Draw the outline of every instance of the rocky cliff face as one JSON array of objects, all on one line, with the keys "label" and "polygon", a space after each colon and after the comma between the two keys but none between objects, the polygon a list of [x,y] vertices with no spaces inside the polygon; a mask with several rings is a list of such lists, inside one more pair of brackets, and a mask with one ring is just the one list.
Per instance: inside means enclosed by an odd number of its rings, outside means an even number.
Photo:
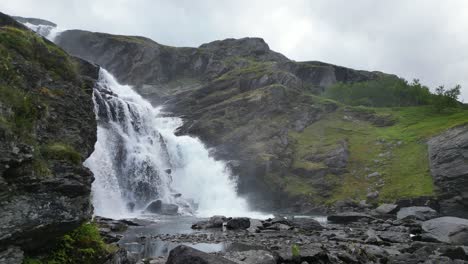
[{"label": "rocky cliff face", "polygon": [[82,60],[70,56],[54,44],[37,35],[6,15],[0,13],[0,201],[0,251],[4,260],[9,258],[4,255],[20,256],[22,251],[35,252],[51,245],[54,240],[92,217],[92,206],[90,202],[90,194],[93,175],[88,169],[82,166],[82,161],[88,157],[93,150],[96,139],[96,123],[93,111],[92,93],[94,84],[98,76],[98,67]]},{"label": "rocky cliff face", "polygon": [[468,128],[466,125],[451,129],[433,138],[429,142],[429,153],[431,172],[434,178],[434,182],[439,189],[441,194],[440,199],[442,213],[446,215],[468,218]]}]

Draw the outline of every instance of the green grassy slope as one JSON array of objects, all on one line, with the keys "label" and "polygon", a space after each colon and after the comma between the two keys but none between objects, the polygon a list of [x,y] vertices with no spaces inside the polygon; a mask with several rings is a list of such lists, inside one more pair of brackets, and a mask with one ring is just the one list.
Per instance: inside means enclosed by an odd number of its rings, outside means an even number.
[{"label": "green grassy slope", "polygon": [[[327,115],[307,128],[301,133],[290,133],[290,137],[294,142],[294,157],[293,168],[318,169],[326,165],[308,161],[304,158],[309,154],[316,154],[325,153],[336,147],[339,142],[346,141],[349,149],[349,159],[347,167],[347,172],[342,175],[327,175],[325,178],[333,188],[330,196],[324,197],[317,194],[322,190],[316,190],[309,184],[310,178],[292,174],[286,177],[286,191],[293,195],[308,195],[313,202],[331,204],[337,201],[350,198],[357,200],[365,199],[368,192],[375,190],[380,191],[379,202],[390,201],[397,198],[436,195],[430,173],[426,142],[429,138],[438,134],[449,128],[468,123],[468,111],[461,109],[453,109],[444,113],[437,113],[429,106],[418,107],[390,108],[360,108],[359,111],[370,111],[378,115],[391,115],[396,121],[393,126],[378,127],[367,121],[352,117],[346,107],[342,107],[337,111]],[[376,171],[382,176],[376,177],[367,177]]]}]

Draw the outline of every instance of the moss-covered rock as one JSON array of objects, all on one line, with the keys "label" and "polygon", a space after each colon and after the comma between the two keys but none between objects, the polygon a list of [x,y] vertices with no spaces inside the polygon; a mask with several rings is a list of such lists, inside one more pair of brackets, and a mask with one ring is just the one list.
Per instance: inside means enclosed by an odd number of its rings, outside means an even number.
[{"label": "moss-covered rock", "polygon": [[10,247],[19,248],[29,254],[34,254],[53,244],[59,238],[85,221],[89,220],[92,214],[92,206],[89,199],[93,177],[89,170],[82,166],[81,161],[88,157],[92,151],[96,140],[96,123],[93,111],[92,89],[98,76],[98,67],[67,55],[61,48],[34,33],[4,14],[0,13],[0,198],[1,202],[0,207],[0,252]]}]

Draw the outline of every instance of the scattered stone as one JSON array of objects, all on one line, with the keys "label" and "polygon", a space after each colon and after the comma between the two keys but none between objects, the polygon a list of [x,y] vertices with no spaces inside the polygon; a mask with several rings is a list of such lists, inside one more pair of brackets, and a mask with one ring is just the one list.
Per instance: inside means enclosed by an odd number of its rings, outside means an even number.
[{"label": "scattered stone", "polygon": [[240,251],[228,252],[224,257],[235,262],[243,264],[274,264],[278,263],[278,258],[277,254],[275,254],[269,251],[263,250],[249,250],[247,251]]},{"label": "scattered stone", "polygon": [[379,191],[375,191],[373,192],[369,192],[366,196],[368,199],[373,200],[377,199],[379,196]]},{"label": "scattered stone", "polygon": [[368,175],[367,174],[367,178],[379,177],[382,175],[378,172],[374,172]]},{"label": "scattered stone", "polygon": [[375,213],[376,212],[379,214],[385,215],[388,214],[394,214],[396,213],[398,209],[398,205],[394,204],[383,204],[381,205],[375,209]]},{"label": "scattered stone", "polygon": [[407,218],[419,220],[423,221],[428,220],[434,218],[438,216],[438,213],[433,209],[429,207],[419,206],[415,206],[411,207],[404,207],[399,210],[397,214],[397,219],[403,219]]}]

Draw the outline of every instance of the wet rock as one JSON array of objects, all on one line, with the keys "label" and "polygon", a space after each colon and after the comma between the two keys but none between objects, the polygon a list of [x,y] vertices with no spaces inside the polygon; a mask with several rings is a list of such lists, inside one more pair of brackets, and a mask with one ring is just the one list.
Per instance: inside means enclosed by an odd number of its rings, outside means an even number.
[{"label": "wet rock", "polygon": [[256,233],[260,231],[260,228],[263,228],[263,224],[262,224],[261,220],[255,219],[250,219],[250,227],[246,230],[249,231],[251,233]]},{"label": "wet rock", "polygon": [[152,202],[146,207],[145,212],[153,213],[157,214],[168,215],[177,215],[178,211],[178,206],[174,204],[168,204],[164,203],[160,200],[157,200]]},{"label": "wet rock", "polygon": [[397,214],[397,219],[403,219],[407,218],[419,220],[423,221],[428,220],[434,218],[438,216],[438,213],[433,209],[429,207],[418,206],[415,206],[411,207],[404,207],[399,210]]},{"label": "wet rock", "polygon": [[201,221],[198,222],[192,225],[191,229],[200,229],[217,228],[221,228],[223,227],[223,223],[227,221],[229,219],[224,216],[212,216],[209,220]]},{"label": "wet rock", "polygon": [[394,204],[383,204],[381,205],[375,209],[375,212],[379,214],[385,215],[388,214],[392,214],[396,213],[398,209],[398,205]]},{"label": "wet rock", "polygon": [[440,217],[423,222],[422,226],[423,230],[439,241],[452,244],[457,244],[468,245],[468,220],[460,218],[454,217]]},{"label": "wet rock", "polygon": [[208,254],[201,251],[184,245],[180,245],[170,251],[166,264],[186,264],[190,263],[199,264],[236,264],[233,261],[220,257]]},{"label": "wet rock", "polygon": [[245,217],[240,217],[238,218],[233,218],[227,221],[226,226],[227,228],[232,230],[241,229],[248,229],[250,226],[250,219]]},{"label": "wet rock", "polygon": [[338,223],[343,224],[355,222],[363,220],[369,221],[374,219],[373,217],[367,214],[355,212],[345,212],[347,213],[342,213],[331,215],[327,217],[327,220],[334,223]]}]

